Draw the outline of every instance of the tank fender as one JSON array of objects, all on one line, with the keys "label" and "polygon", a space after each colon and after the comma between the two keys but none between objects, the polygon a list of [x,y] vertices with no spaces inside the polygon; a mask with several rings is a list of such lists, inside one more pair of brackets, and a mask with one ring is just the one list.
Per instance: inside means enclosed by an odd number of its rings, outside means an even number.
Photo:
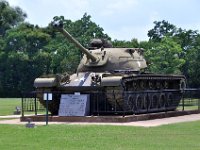
[{"label": "tank fender", "polygon": [[52,77],[53,78],[36,78],[34,82],[34,87],[38,88],[39,87],[53,87],[57,86],[58,83],[56,78]]},{"label": "tank fender", "polygon": [[122,76],[114,76],[110,77],[103,77],[101,81],[101,86],[120,86],[121,84],[121,82]]}]

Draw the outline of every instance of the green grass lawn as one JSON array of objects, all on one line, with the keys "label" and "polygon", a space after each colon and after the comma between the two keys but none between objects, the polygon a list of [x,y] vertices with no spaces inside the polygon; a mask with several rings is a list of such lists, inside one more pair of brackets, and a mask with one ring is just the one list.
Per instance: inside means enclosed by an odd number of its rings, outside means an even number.
[{"label": "green grass lawn", "polygon": [[15,118],[0,118],[0,121],[4,120],[8,120],[17,119]]},{"label": "green grass lawn", "polygon": [[[90,149],[93,150],[97,149],[101,150],[122,150],[126,149],[147,150],[166,150],[170,149],[179,150],[189,150],[187,149],[196,150],[200,150],[200,120],[195,122],[185,123],[146,128],[140,127],[114,126],[105,126],[91,125],[87,126],[81,125],[60,125],[38,126],[33,129],[24,128],[26,127],[23,125],[4,125],[0,124],[0,150],[9,149],[22,150],[29,149],[40,150],[50,149],[54,150],[77,149],[86,150]],[[0,98],[0,115],[12,115],[15,108],[15,106],[21,106],[21,99],[4,99]]]},{"label": "green grass lawn", "polygon": [[[198,110],[199,109],[198,106],[184,106],[184,110],[187,110],[185,111],[190,110]],[[180,106],[176,109],[180,110],[183,110],[183,106]]]},{"label": "green grass lawn", "polygon": [[166,125],[158,127],[152,127],[148,128],[140,127],[116,126],[109,126],[87,125],[60,125],[38,126],[35,128],[29,129],[22,125],[0,125],[0,149],[3,150],[9,149],[22,150],[32,149],[35,150],[44,150],[48,149],[55,150],[63,150],[67,149],[71,150],[75,149],[88,150],[128,150],[132,149],[141,150],[189,150],[187,149],[196,150],[200,150],[200,121],[195,121],[197,122],[182,123],[170,125]]},{"label": "green grass lawn", "polygon": [[18,106],[22,107],[21,106],[21,99],[19,98],[0,98],[0,116],[9,115],[13,115],[14,110],[15,112],[15,107]]},{"label": "green grass lawn", "polygon": [[[0,98],[0,116],[13,115],[14,112],[17,105],[18,106],[21,108],[21,98]],[[31,114],[35,114],[34,110],[32,111],[25,111],[24,114],[27,115]],[[45,114],[46,112],[45,110],[41,110],[37,112],[40,114]]]},{"label": "green grass lawn", "polygon": [[[198,110],[199,108],[198,104],[199,106],[198,101],[200,100],[193,98],[195,99],[188,98],[190,99],[183,99],[185,100],[184,105],[184,110]],[[183,105],[182,101],[181,101],[178,108],[176,109],[181,110],[183,109]]]}]

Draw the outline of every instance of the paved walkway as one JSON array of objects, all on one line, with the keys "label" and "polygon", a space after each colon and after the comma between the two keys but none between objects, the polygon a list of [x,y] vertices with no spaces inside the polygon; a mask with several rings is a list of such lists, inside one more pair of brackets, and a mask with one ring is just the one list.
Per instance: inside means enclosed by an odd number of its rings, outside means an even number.
[{"label": "paved walkway", "polygon": [[10,115],[8,116],[0,116],[0,119],[9,118],[20,118],[22,116],[20,115]]},{"label": "paved walkway", "polygon": [[[189,115],[174,117],[159,119],[150,120],[142,121],[133,122],[123,123],[95,123],[77,122],[49,122],[49,124],[70,124],[87,125],[111,125],[128,126],[137,126],[148,127],[152,127],[169,124],[185,122],[195,121],[200,120],[200,114],[191,114],[193,115]],[[24,125],[28,122],[20,122],[19,115],[15,116],[11,115],[13,116],[0,116],[0,118],[8,118],[8,119],[9,120],[0,120],[0,124],[20,124]],[[46,124],[45,120],[44,122],[34,122],[36,126],[37,125],[44,125]],[[17,119],[9,119],[9,118],[14,118],[17,117]]]}]

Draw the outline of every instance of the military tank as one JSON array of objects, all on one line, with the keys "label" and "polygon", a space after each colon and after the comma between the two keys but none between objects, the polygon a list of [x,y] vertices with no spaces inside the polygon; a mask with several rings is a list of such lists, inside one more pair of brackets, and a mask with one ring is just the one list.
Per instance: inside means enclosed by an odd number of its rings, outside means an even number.
[{"label": "military tank", "polygon": [[[122,112],[145,113],[175,110],[179,103],[186,85],[186,80],[184,75],[171,75],[155,74],[146,72],[147,64],[143,54],[145,49],[139,48],[113,48],[110,42],[104,41],[106,40],[96,39],[92,40],[88,49],[84,47],[65,30],[61,21],[55,21],[51,25],[60,32],[84,54],[77,69],[77,72],[71,75],[65,74],[52,76],[40,77],[35,79],[34,84],[37,92],[37,96],[42,104],[46,105],[42,94],[44,92],[53,92],[53,100],[49,102],[48,108],[52,115],[58,115],[61,93],[67,93],[72,94],[78,92],[81,94],[85,93],[89,93],[91,102],[96,100],[96,98],[103,103],[107,103],[107,112]],[[99,104],[99,112],[103,109]],[[96,94],[101,96],[94,96]]]}]

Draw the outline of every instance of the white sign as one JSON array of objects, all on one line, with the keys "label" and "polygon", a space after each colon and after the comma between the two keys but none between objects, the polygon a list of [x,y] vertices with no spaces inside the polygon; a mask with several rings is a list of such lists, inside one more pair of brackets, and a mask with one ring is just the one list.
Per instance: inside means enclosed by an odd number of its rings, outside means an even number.
[{"label": "white sign", "polygon": [[80,95],[80,92],[75,92],[74,95]]},{"label": "white sign", "polygon": [[80,95],[68,94],[62,94],[61,97],[59,109],[59,116],[85,116],[89,115],[90,109],[89,95],[85,94]]},{"label": "white sign", "polygon": [[44,93],[43,96],[43,100],[52,100],[52,93]]}]

